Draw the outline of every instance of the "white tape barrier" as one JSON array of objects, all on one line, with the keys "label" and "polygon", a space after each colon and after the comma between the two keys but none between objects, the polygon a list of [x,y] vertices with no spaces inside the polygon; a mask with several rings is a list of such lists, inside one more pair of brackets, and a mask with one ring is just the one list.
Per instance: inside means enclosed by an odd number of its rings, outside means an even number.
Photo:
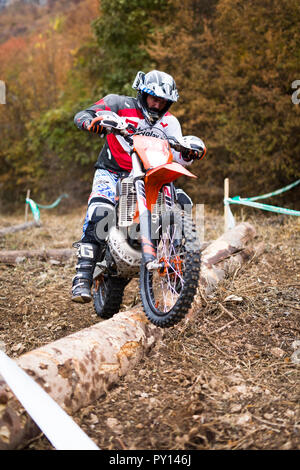
[{"label": "white tape barrier", "polygon": [[22,405],[51,443],[56,450],[100,450],[96,445],[81,429],[63,409],[29,376],[11,359],[0,349],[0,373]]},{"label": "white tape barrier", "polygon": [[231,229],[235,227],[235,219],[232,213],[230,206],[228,202],[225,202],[226,206],[227,206],[226,217],[225,223],[227,228],[227,229]]}]

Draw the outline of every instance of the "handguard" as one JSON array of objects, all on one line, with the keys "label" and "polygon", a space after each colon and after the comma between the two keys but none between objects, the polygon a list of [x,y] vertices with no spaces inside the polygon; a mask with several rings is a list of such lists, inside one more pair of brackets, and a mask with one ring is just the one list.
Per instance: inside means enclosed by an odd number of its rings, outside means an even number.
[{"label": "handguard", "polygon": [[204,142],[199,138],[195,136],[184,136],[180,141],[180,143],[183,147],[181,151],[183,159],[188,162],[188,161],[195,160],[195,159],[200,160],[204,157],[206,152],[206,148]]},{"label": "handguard", "polygon": [[127,129],[128,125],[125,119],[119,116],[115,113],[112,112],[110,113],[98,115],[93,119],[88,128],[88,130],[94,132],[98,134],[113,132],[115,130],[119,131],[119,133]]}]

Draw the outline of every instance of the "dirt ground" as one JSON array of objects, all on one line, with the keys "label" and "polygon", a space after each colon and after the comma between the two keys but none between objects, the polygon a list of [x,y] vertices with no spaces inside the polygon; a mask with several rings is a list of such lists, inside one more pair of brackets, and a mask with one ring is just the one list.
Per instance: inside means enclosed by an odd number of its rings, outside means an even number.
[{"label": "dirt ground", "polygon": [[[73,418],[102,450],[233,450],[237,449],[260,450],[274,449],[293,450],[300,448],[300,422],[299,391],[300,343],[300,321],[300,224],[296,217],[262,214],[250,209],[246,214],[236,209],[238,222],[242,217],[253,225],[258,233],[254,244],[264,243],[263,254],[252,259],[231,277],[222,282],[211,296],[197,296],[195,316],[189,320],[183,320],[178,326],[165,330],[165,336],[138,365],[103,397],[77,413]],[[96,315],[92,304],[78,305],[70,302],[70,289],[75,264],[74,260],[62,263],[31,260],[14,265],[0,264],[0,347],[12,358],[101,321]],[[80,238],[85,207],[76,212],[59,215],[58,210],[41,211],[42,227],[16,233],[0,239],[0,250],[72,247],[72,243]],[[205,240],[213,240],[223,233],[223,216],[205,207]],[[122,310],[139,303],[135,279],[127,286]],[[44,435],[27,445],[29,450],[49,450],[53,448]],[[23,222],[24,216],[1,217],[0,228]],[[226,299],[233,294],[237,300]]]}]

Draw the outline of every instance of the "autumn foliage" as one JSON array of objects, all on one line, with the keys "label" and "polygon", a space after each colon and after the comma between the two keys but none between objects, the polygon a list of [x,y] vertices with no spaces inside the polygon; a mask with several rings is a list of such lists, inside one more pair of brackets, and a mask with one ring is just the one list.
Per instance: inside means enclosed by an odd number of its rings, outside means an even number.
[{"label": "autumn foliage", "polygon": [[[181,122],[184,134],[196,134],[206,142],[208,151],[204,160],[194,164],[193,170],[199,177],[196,183],[183,183],[196,202],[215,203],[222,207],[224,177],[230,176],[232,195],[251,196],[271,191],[300,178],[300,107],[292,102],[292,82],[299,80],[300,46],[300,5],[298,0],[255,0],[248,2],[241,0],[145,0],[126,2],[119,0],[68,1],[56,3],[37,19],[37,12],[31,9],[32,20],[24,23],[35,26],[12,37],[0,37],[0,78],[7,83],[7,105],[0,105],[1,140],[0,145],[0,195],[3,207],[8,201],[23,202],[27,187],[31,189],[39,201],[49,200],[64,191],[83,203],[89,191],[95,162],[102,143],[97,137],[79,132],[73,124],[73,115],[108,92],[132,94],[131,85],[137,70],[161,69],[173,75],[179,88],[180,101],[171,109]],[[286,198],[298,207],[294,189]]]}]

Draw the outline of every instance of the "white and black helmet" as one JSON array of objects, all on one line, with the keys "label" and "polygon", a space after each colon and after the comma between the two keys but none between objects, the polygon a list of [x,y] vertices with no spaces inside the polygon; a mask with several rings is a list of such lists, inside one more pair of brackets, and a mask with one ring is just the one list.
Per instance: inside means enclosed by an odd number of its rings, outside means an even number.
[{"label": "white and black helmet", "polygon": [[[172,76],[164,72],[155,70],[145,73],[140,71],[138,72],[134,81],[132,87],[138,91],[137,95],[138,103],[144,115],[147,122],[152,125],[166,113],[170,107],[172,103],[177,101],[179,97],[175,82]],[[167,100],[167,105],[160,111],[150,110],[146,102],[147,95],[150,95]]]}]

